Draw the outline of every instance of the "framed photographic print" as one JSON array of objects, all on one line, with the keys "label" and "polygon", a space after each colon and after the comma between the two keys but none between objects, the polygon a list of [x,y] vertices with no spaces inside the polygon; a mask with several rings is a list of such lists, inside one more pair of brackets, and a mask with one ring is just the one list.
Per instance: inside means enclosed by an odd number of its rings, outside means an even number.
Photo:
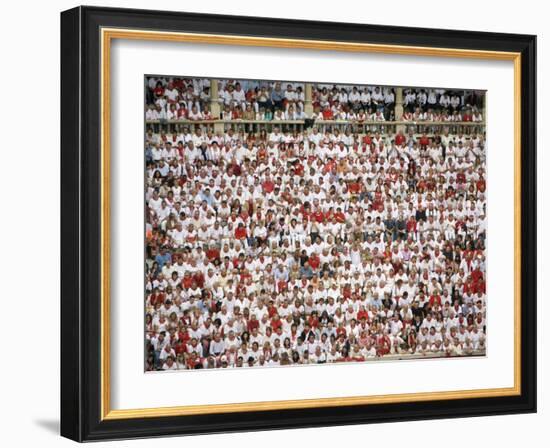
[{"label": "framed photographic print", "polygon": [[61,119],[62,223],[61,434],[80,441],[536,412],[536,121],[535,36],[104,8],[80,7],[61,13]]}]

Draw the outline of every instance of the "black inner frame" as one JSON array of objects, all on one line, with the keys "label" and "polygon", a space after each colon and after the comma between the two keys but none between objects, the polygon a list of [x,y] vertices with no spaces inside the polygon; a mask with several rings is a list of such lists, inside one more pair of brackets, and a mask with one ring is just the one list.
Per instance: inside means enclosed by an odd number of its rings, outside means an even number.
[{"label": "black inner frame", "polygon": [[[325,426],[395,421],[536,412],[536,84],[536,36],[524,35],[293,20],[91,7],[78,7],[61,13],[61,321],[61,435],[79,441],[151,437],[158,436]],[[114,420],[101,420],[101,353],[100,349],[101,271],[101,162],[100,144],[101,64],[100,31],[103,27],[299,39],[305,39],[514,52],[521,53],[521,323],[521,395],[515,396],[316,408]]]}]

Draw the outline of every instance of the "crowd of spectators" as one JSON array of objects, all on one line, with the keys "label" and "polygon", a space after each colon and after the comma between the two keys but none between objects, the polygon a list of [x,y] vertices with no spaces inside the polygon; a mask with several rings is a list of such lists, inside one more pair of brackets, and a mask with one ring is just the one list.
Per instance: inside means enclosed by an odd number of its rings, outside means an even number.
[{"label": "crowd of spectators", "polygon": [[485,135],[452,135],[447,132],[433,135],[321,132],[317,129],[285,134],[275,127],[272,132],[247,133],[230,130],[217,134],[189,128],[178,134],[146,132],[146,298],[146,370],[211,369],[363,361],[386,357],[467,356],[485,354],[486,338],[485,251],[486,212]]},{"label": "crowd of spectators", "polygon": [[403,105],[404,111],[402,117],[403,121],[421,122],[425,121],[430,122],[475,122],[479,123],[483,122],[484,118],[481,112],[484,104],[484,96],[482,92],[441,89],[404,89],[403,94]]},{"label": "crowd of spectators", "polygon": [[[147,81],[146,94],[146,120],[191,121],[206,121],[216,119],[227,121],[243,120],[250,121],[291,121],[309,119],[328,121],[336,120],[340,121],[363,122],[396,121],[396,89],[392,87],[319,84],[312,84],[311,106],[308,112],[305,106],[305,84],[294,82],[235,80],[220,80],[149,77]],[[482,92],[458,90],[409,88],[403,90],[403,111],[401,119],[405,121],[452,122],[483,122],[482,110],[484,98]],[[218,96],[215,101],[220,113],[212,113],[211,82],[217,82]]]}]

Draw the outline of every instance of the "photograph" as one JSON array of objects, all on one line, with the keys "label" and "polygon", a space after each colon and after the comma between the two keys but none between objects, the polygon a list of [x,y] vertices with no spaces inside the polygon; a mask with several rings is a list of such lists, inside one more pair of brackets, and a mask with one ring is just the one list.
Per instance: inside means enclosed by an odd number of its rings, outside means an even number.
[{"label": "photograph", "polygon": [[[202,11],[75,6],[60,13],[60,150],[60,276],[60,301],[60,434],[79,442],[285,430],[297,430],[298,442],[340,444],[345,439],[324,437],[343,424],[351,441],[351,425],[370,425],[362,434],[375,444],[387,443],[387,422],[460,445],[462,438],[448,438],[460,417],[480,444],[493,443],[494,434],[517,445],[522,433],[502,431],[502,415],[540,413],[540,315],[536,311],[542,297],[538,258],[543,251],[539,186],[537,115],[537,52],[542,14],[521,26],[522,11],[509,11],[491,26],[489,7],[474,3],[443,17],[441,8],[422,8],[422,14],[396,14],[410,6],[402,0],[388,8],[314,8],[294,2],[288,9],[255,2],[253,8],[239,9],[236,2],[217,10],[208,2]],[[536,417],[518,417],[530,432],[536,434]],[[28,114],[16,118],[28,128]],[[50,207],[50,199],[32,205]],[[281,437],[266,438],[279,446]]]},{"label": "photograph", "polygon": [[488,344],[488,302],[496,299],[486,296],[487,171],[486,160],[486,91],[461,88],[339,84],[282,80],[224,79],[168,75],[144,76],[144,214],[144,271],[145,371],[248,368],[486,356]]}]

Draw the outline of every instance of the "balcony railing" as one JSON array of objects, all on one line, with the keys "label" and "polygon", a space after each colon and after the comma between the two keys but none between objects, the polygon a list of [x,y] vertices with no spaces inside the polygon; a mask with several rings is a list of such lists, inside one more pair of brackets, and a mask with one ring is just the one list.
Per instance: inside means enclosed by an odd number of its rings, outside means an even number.
[{"label": "balcony railing", "polygon": [[[459,133],[468,134],[484,132],[486,122],[467,122],[421,121],[417,122],[409,121],[375,121],[321,120],[315,120],[313,124],[322,132],[334,130],[344,131],[349,129],[354,133],[378,132],[393,133],[400,129],[406,132],[412,131],[416,134],[432,134],[437,130],[448,128],[450,133]],[[163,130],[170,133],[179,131],[186,127],[200,128],[204,131],[216,131],[234,129],[235,131],[252,132],[256,133],[263,129],[270,133],[276,126],[284,132],[303,131],[308,127],[312,127],[312,120],[272,120],[268,121],[254,120],[146,120],[146,126],[152,128],[156,132]]]}]

